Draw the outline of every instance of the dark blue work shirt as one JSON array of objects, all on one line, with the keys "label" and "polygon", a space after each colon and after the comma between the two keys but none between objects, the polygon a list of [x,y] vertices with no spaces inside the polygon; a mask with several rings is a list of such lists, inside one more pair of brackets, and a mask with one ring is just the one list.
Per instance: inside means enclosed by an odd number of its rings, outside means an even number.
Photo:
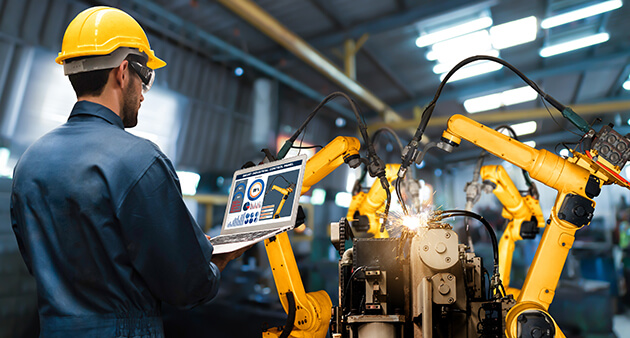
[{"label": "dark blue work shirt", "polygon": [[106,107],[92,102],[82,101],[75,104],[68,122],[39,139],[23,155],[15,168],[11,204],[12,225],[23,257],[37,284],[41,337],[162,337],[163,333],[160,311],[161,300],[184,309],[205,302],[215,297],[221,273],[211,261],[212,246],[188,211],[182,199],[178,178],[169,159],[151,142],[126,132],[120,117]]}]

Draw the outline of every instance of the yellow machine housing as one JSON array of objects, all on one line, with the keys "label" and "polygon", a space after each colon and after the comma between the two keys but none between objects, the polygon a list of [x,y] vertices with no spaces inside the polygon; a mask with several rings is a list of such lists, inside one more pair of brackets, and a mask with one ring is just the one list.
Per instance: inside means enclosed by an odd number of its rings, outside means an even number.
[{"label": "yellow machine housing", "polygon": [[[326,337],[331,316],[332,302],[328,294],[322,290],[314,292],[306,293],[295,259],[287,231],[264,241],[265,246],[281,303],[287,313],[294,311],[295,315],[294,326],[288,337],[298,337],[321,338]],[[351,157],[359,156],[360,141],[353,137],[345,137],[339,136],[332,141],[307,161],[301,194],[305,193],[314,185]],[[263,332],[263,337],[280,337],[283,329],[273,328]],[[290,309],[288,297],[293,297],[295,301],[295,309]]]},{"label": "yellow machine housing", "polygon": [[513,252],[515,248],[515,242],[523,239],[521,235],[521,227],[524,222],[536,222],[538,228],[544,228],[545,224],[543,214],[538,200],[531,196],[522,196],[512,181],[503,167],[499,165],[482,166],[480,173],[482,180],[492,182],[495,186],[493,192],[503,206],[502,216],[509,221],[499,242],[499,272],[507,293],[518,297],[519,289],[509,287]]},{"label": "yellow machine housing", "polygon": [[[595,203],[592,198],[598,195],[603,184],[617,183],[618,179],[584,155],[574,152],[572,158],[564,159],[543,149],[537,150],[461,115],[453,115],[448,122],[448,128],[443,134],[443,140],[457,146],[464,139],[513,164],[529,172],[531,177],[558,191],[556,201],[552,209],[546,228],[516,304],[509,312],[506,321],[507,328],[506,333],[509,338],[517,337],[519,316],[534,312],[541,313],[551,318],[547,312],[549,306],[553,299],[556,287],[570,248],[573,244],[576,231],[582,227],[589,224],[593,214]],[[565,337],[559,327],[554,323],[557,336]]]},{"label": "yellow machine housing", "polygon": [[[346,218],[351,220],[354,219],[359,215],[366,216],[369,221],[369,226],[368,233],[372,234],[375,238],[389,238],[387,230],[381,224],[381,216],[384,212],[386,206],[387,194],[380,181],[376,180],[371,187],[368,193],[361,191],[353,196]],[[386,178],[390,184],[390,192],[393,192],[395,187],[392,183],[397,177],[397,173],[401,164],[387,164],[385,169],[386,173]]]}]

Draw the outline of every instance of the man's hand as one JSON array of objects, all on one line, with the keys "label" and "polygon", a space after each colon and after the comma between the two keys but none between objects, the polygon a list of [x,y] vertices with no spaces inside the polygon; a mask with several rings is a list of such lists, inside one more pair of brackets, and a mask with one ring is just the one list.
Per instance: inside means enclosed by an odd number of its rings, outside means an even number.
[{"label": "man's hand", "polygon": [[[220,271],[223,271],[226,266],[230,261],[235,259],[241,256],[242,254],[253,246],[253,244],[246,247],[235,251],[221,254],[212,254],[211,262],[218,266]],[[210,236],[206,235],[207,239],[210,240]]]},{"label": "man's hand", "polygon": [[246,251],[250,248],[252,247],[250,246],[231,252],[220,254],[213,254],[211,260],[218,267],[220,271],[223,271],[224,269],[230,261],[239,257]]}]

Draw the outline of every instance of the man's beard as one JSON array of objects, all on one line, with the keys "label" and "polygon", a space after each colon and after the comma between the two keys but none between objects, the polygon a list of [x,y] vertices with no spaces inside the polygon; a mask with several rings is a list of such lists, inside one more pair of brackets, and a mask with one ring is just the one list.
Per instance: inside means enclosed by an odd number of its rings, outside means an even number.
[{"label": "man's beard", "polygon": [[136,79],[134,79],[132,84],[126,88],[123,94],[123,105],[121,115],[122,121],[125,128],[129,128],[137,126],[138,106],[138,96],[135,89],[135,81],[139,81]]}]

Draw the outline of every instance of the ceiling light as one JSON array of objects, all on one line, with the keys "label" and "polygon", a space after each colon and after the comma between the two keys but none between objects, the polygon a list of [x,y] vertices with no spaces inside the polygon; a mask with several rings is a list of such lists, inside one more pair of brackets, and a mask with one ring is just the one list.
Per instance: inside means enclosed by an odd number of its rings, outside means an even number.
[{"label": "ceiling light", "polygon": [[523,142],[523,144],[524,144],[533,148],[537,147],[536,146],[536,142],[532,140],[530,141]]},{"label": "ceiling light", "polygon": [[537,125],[536,121],[527,121],[529,122],[525,122],[511,125],[509,126],[513,129],[517,136],[525,135],[534,133],[537,129]]},{"label": "ceiling light", "polygon": [[537,20],[535,16],[532,16],[499,25],[490,28],[490,37],[494,48],[498,49],[502,49],[530,42],[536,39],[537,31]]},{"label": "ceiling light", "polygon": [[495,109],[501,107],[501,93],[493,94],[475,98],[465,100],[463,104],[465,108],[468,113],[475,113]]},{"label": "ceiling light", "polygon": [[524,86],[502,92],[478,97],[465,100],[463,104],[468,113],[475,113],[489,110],[496,109],[502,106],[507,106],[530,101],[537,99],[537,92],[528,86]]},{"label": "ceiling light", "polygon": [[[473,64],[468,65],[458,70],[449,80],[449,82],[452,82],[476,76],[496,71],[503,67],[501,64],[489,61],[483,61],[481,62],[476,62]],[[440,77],[440,82],[444,79],[447,73],[443,73]]]},{"label": "ceiling light", "polygon": [[200,180],[200,176],[198,173],[185,171],[176,171],[177,175],[179,178],[180,184],[182,191],[182,195],[195,195],[197,190],[198,185]]},{"label": "ceiling light", "polygon": [[480,52],[491,50],[492,48],[490,36],[487,30],[482,30],[437,43],[432,46],[430,51],[426,54],[426,58],[430,61],[441,59],[451,59],[456,58],[460,55],[473,55]]},{"label": "ceiling light", "polygon": [[621,0],[609,0],[585,7],[572,11],[547,18],[541,22],[541,28],[547,29],[589,17],[620,8],[623,4]]},{"label": "ceiling light", "polygon": [[521,103],[535,100],[538,96],[538,94],[532,87],[528,86],[522,87],[504,91],[501,95],[503,105],[507,106]]},{"label": "ceiling light", "polygon": [[630,90],[630,80],[628,80],[623,83],[623,88],[626,90]]},{"label": "ceiling light", "polygon": [[477,53],[473,52],[474,53],[462,53],[455,58],[437,59],[438,63],[433,67],[433,73],[438,74],[444,73],[449,71],[456,65],[463,60],[471,56],[478,55],[486,55],[490,56],[499,57],[499,51],[494,49],[489,50]]},{"label": "ceiling light", "polygon": [[541,57],[548,57],[560,54],[579,49],[598,44],[608,41],[610,37],[608,33],[598,33],[600,34],[595,34],[569,41],[545,47],[541,49],[539,53]]},{"label": "ceiling light", "polygon": [[316,205],[320,205],[324,204],[326,197],[326,191],[323,189],[319,189],[317,188],[312,190],[311,199],[311,204]]},{"label": "ceiling light", "polygon": [[486,16],[484,17],[478,18],[464,23],[430,33],[422,35],[416,39],[416,45],[421,48],[431,45],[438,42],[446,40],[472,32],[492,26],[492,18]]},{"label": "ceiling light", "polygon": [[335,195],[335,204],[340,207],[344,208],[348,208],[350,205],[352,198],[352,194],[351,194],[347,192],[340,192]]},{"label": "ceiling light", "polygon": [[344,118],[340,117],[338,117],[335,121],[335,125],[340,128],[344,127],[346,124],[346,120]]}]

